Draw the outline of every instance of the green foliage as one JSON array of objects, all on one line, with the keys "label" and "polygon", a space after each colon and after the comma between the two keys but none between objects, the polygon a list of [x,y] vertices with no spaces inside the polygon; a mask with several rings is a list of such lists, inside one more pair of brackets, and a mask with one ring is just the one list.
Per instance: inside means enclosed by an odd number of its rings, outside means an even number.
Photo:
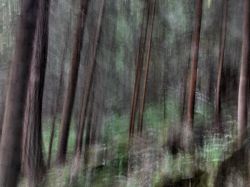
[{"label": "green foliage", "polygon": [[[47,159],[50,138],[51,130],[51,123],[49,120],[43,124],[43,134],[42,132],[43,137],[43,141],[45,157]],[[74,152],[76,138],[75,127],[75,123],[73,120],[72,122],[68,140],[68,153],[71,157]],[[60,121],[56,121],[55,127],[55,131],[53,144],[52,149],[52,163],[54,160],[56,155],[58,142],[59,137]]]}]

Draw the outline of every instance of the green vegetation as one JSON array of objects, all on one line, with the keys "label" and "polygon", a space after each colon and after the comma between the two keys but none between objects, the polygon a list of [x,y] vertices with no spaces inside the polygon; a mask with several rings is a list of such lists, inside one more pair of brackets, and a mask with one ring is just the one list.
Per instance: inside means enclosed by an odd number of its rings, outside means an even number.
[{"label": "green vegetation", "polygon": [[[158,186],[164,178],[171,178],[177,180],[183,178],[191,177],[193,171],[199,169],[208,173],[203,177],[211,187],[213,186],[214,179],[220,162],[226,159],[232,153],[233,149],[232,145],[234,138],[234,131],[221,137],[210,132],[204,133],[204,143],[202,147],[197,147],[194,156],[181,152],[176,156],[171,155],[167,150],[161,149],[166,142],[167,133],[170,126],[175,123],[181,123],[175,121],[179,115],[179,108],[172,96],[166,102],[166,116],[170,116],[165,119],[162,111],[162,104],[155,105],[148,104],[145,111],[145,133],[151,136],[147,137],[153,141],[149,146],[154,146],[158,147],[159,154],[162,154],[161,160],[154,161],[159,163],[157,167],[153,172],[153,186]],[[99,147],[94,147],[90,150],[92,157],[97,157],[104,162],[94,162],[92,159],[92,165],[88,162],[88,166],[84,166],[77,179],[74,183],[75,186],[83,186],[87,185],[98,187],[119,186],[123,186],[128,183],[131,186],[140,184],[136,177],[127,176],[129,154],[128,145],[128,126],[129,118],[128,114],[122,115],[114,114],[103,122],[101,135],[103,144]],[[49,171],[47,184],[50,186],[68,186],[71,180],[71,162],[68,162],[63,168],[58,169],[54,168]],[[204,106],[199,108],[196,111],[196,120],[199,128],[204,128],[199,124],[205,124],[209,115],[211,110],[207,109],[210,105]],[[68,145],[69,156],[67,160],[70,160],[74,150],[75,136],[75,123],[72,123]],[[45,122],[43,132],[44,148],[46,155],[48,150],[50,131],[50,122]],[[57,148],[58,130],[55,133],[55,137],[52,152],[52,160],[55,161],[55,156]]]}]

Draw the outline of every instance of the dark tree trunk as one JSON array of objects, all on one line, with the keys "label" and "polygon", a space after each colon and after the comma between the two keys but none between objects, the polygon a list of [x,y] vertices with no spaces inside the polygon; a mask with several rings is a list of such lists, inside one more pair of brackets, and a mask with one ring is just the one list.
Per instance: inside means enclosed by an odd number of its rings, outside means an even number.
[{"label": "dark tree trunk", "polygon": [[191,70],[190,75],[189,92],[188,96],[187,115],[187,125],[191,128],[192,128],[194,115],[195,97],[196,85],[197,77],[197,73],[198,57],[199,53],[200,33],[201,28],[202,8],[202,0],[196,0],[195,19],[195,26],[193,32],[192,40],[191,53]]},{"label": "dark tree trunk", "polygon": [[9,83],[5,105],[5,111],[3,123],[2,134],[0,148],[0,186],[9,187],[13,187],[17,186],[18,178],[20,170],[21,160],[21,149],[22,129],[22,125],[24,114],[25,101],[26,97],[30,64],[31,60],[34,36],[36,25],[38,2],[37,0],[21,0],[21,14],[18,21],[19,22],[18,29],[16,33],[16,42],[15,51],[10,69]]},{"label": "dark tree trunk", "polygon": [[142,72],[143,64],[144,46],[146,38],[146,27],[148,16],[148,5],[145,0],[145,8],[144,8],[142,24],[140,25],[141,33],[140,32],[139,46],[138,46],[135,60],[136,66],[135,79],[133,91],[131,106],[130,116],[129,133],[129,137],[131,137],[134,135],[135,121],[137,111],[139,94],[140,90],[140,80]]},{"label": "dark tree trunk", "polygon": [[156,0],[150,0],[149,2],[149,6],[147,30],[145,46],[145,72],[144,72],[145,74],[143,79],[142,98],[139,114],[138,129],[139,133],[142,133],[143,123],[143,118],[144,110],[145,100],[147,89],[147,85],[149,68],[151,59],[151,52],[152,36],[154,23],[155,9]]},{"label": "dark tree trunk", "polygon": [[76,158],[80,158],[81,152],[82,154],[83,137],[84,129],[89,101],[94,75],[96,63],[96,56],[97,50],[100,34],[101,27],[102,21],[103,12],[104,8],[105,0],[101,0],[100,5],[100,11],[98,17],[96,28],[96,30],[94,34],[94,40],[93,44],[91,48],[90,54],[90,58],[89,69],[85,83],[85,91],[83,97],[83,103],[81,111],[80,118],[79,131],[77,135],[76,148]]},{"label": "dark tree trunk", "polygon": [[224,0],[223,3],[223,17],[221,31],[220,42],[219,61],[218,60],[217,77],[216,91],[215,102],[215,126],[220,132],[222,131],[221,120],[221,85],[222,71],[224,60],[224,55],[226,38],[227,24],[227,20],[228,4],[228,0]]},{"label": "dark tree trunk", "polygon": [[36,186],[40,181],[45,171],[45,167],[42,148],[42,126],[41,122],[42,114],[42,102],[45,76],[47,60],[48,40],[48,28],[49,10],[50,0],[39,0],[39,6],[37,22],[33,51],[33,54],[31,64],[31,68],[27,94],[25,113],[24,120],[23,136],[22,157],[22,161],[24,174],[28,177],[29,186]]},{"label": "dark tree trunk", "polygon": [[47,166],[50,167],[51,159],[52,148],[54,140],[55,128],[56,121],[57,119],[57,115],[59,111],[60,107],[60,101],[63,89],[64,82],[64,78],[65,60],[66,56],[68,47],[69,39],[70,28],[70,24],[68,24],[68,27],[65,33],[65,45],[63,51],[62,57],[60,70],[60,74],[59,83],[56,95],[55,102],[53,106],[52,113],[52,118],[51,129],[49,145],[48,151],[48,155]]},{"label": "dark tree trunk", "polygon": [[248,86],[249,75],[248,71],[249,63],[249,40],[250,12],[250,0],[244,0],[243,31],[243,35],[242,42],[243,40],[242,47],[241,61],[240,76],[239,84],[238,103],[238,145],[240,146],[246,137],[247,133],[247,120],[248,108],[247,104]]},{"label": "dark tree trunk", "polygon": [[195,101],[196,84],[197,80],[197,73],[198,59],[199,53],[200,33],[201,28],[202,10],[202,0],[196,0],[195,17],[194,24],[194,28],[192,36],[191,53],[191,66],[189,83],[189,87],[187,101],[187,110],[186,119],[184,123],[182,141],[183,146],[186,151],[193,151],[193,131],[192,133],[194,115]]},{"label": "dark tree trunk", "polygon": [[61,123],[61,127],[60,131],[58,147],[57,158],[58,163],[61,164],[65,162],[67,149],[67,144],[68,140],[70,123],[71,119],[74,101],[78,76],[78,72],[82,46],[83,36],[84,29],[87,12],[89,0],[81,0],[81,5],[78,17],[74,42],[72,58],[68,81],[67,86],[66,93],[64,99],[63,109]]},{"label": "dark tree trunk", "polygon": [[87,164],[89,160],[89,155],[90,157],[89,152],[90,144],[91,132],[93,121],[94,121],[92,117],[93,117],[93,111],[94,113],[93,109],[95,104],[94,105],[95,100],[94,85],[94,83],[91,90],[92,95],[91,93],[90,103],[88,107],[88,115],[86,131],[85,144],[84,159],[85,165]]},{"label": "dark tree trunk", "polygon": [[143,14],[143,18],[141,28],[142,29],[140,39],[138,52],[136,60],[137,64],[136,65],[136,69],[134,89],[133,92],[131,110],[130,120],[129,137],[133,136],[134,132],[135,124],[135,120],[137,111],[139,108],[138,119],[138,124],[137,129],[138,133],[142,133],[143,121],[143,117],[145,100],[147,88],[147,82],[150,63],[151,47],[154,18],[156,0],[146,0],[145,3],[145,9]]}]

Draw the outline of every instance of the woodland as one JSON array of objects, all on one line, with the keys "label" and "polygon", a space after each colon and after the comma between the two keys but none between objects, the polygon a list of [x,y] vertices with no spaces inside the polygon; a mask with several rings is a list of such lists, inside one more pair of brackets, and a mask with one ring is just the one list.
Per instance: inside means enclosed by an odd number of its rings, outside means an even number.
[{"label": "woodland", "polygon": [[250,87],[250,0],[0,0],[0,187],[245,187],[250,186],[250,143],[248,110]]}]

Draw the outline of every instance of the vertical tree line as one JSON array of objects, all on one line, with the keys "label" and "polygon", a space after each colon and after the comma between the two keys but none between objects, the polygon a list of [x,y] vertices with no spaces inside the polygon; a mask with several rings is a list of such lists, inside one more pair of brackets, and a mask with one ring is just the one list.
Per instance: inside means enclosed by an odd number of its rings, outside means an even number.
[{"label": "vertical tree line", "polygon": [[248,106],[247,101],[248,101],[247,97],[248,93],[249,72],[249,38],[250,32],[249,28],[250,24],[250,4],[249,0],[244,0],[243,22],[242,47],[241,61],[240,72],[239,86],[238,99],[238,145],[242,144],[247,135],[247,122],[248,116],[247,118],[248,110]]},{"label": "vertical tree line", "polygon": [[18,26],[16,34],[16,38],[15,51],[12,60],[9,76],[9,84],[6,98],[1,140],[0,147],[0,186],[12,187],[17,186],[18,178],[20,170],[21,164],[21,145],[23,124],[22,123],[24,116],[25,103],[28,84],[29,72],[31,61],[33,48],[33,44],[35,33],[38,8],[38,0],[23,0],[20,5],[21,9],[20,15],[18,19]]},{"label": "vertical tree line", "polygon": [[149,70],[150,63],[151,47],[153,28],[155,12],[156,0],[146,0],[145,2],[144,9],[143,18],[141,26],[141,32],[139,44],[138,51],[136,58],[136,65],[135,80],[132,101],[130,119],[129,136],[133,136],[134,132],[136,115],[138,110],[138,122],[137,129],[138,133],[142,133],[143,123],[143,117],[145,101],[147,89],[147,82]]},{"label": "vertical tree line", "polygon": [[221,26],[220,41],[219,57],[218,61],[217,74],[216,91],[215,100],[215,127],[220,131],[222,131],[221,111],[221,90],[222,72],[224,60],[226,40],[227,24],[228,5],[228,0],[223,0],[222,22]]},{"label": "vertical tree line", "polygon": [[199,55],[200,35],[201,28],[202,12],[202,5],[203,1],[201,0],[195,0],[195,5],[194,26],[194,27],[192,35],[191,52],[190,57],[191,55],[191,63],[189,77],[189,82],[187,102],[186,120],[184,124],[184,140],[183,144],[186,149],[190,149],[190,146],[192,146],[193,132],[192,133],[194,117],[195,103],[196,88],[197,76],[198,59]]},{"label": "vertical tree line", "polygon": [[29,78],[25,110],[24,119],[23,133],[22,162],[24,173],[28,176],[29,182],[29,186],[36,186],[38,182],[41,178],[45,171],[45,166],[42,145],[42,107],[44,84],[45,74],[47,61],[48,39],[48,26],[49,12],[50,0],[46,0],[42,1],[39,1],[38,18],[37,16],[35,37],[33,47],[33,52],[31,61],[30,74]]},{"label": "vertical tree line", "polygon": [[[206,136],[212,136],[217,142],[217,134],[226,134],[226,124],[232,123],[237,115],[237,131],[235,135],[239,150],[235,152],[229,160],[238,152],[246,154],[243,150],[247,145],[249,76],[250,0],[242,0],[243,10],[241,40],[237,40],[231,25],[234,20],[229,16],[232,12],[228,0],[222,0],[214,14],[221,14],[218,29],[212,29],[203,33],[203,27],[208,30],[209,23],[202,23],[207,20],[206,13],[210,8],[212,1],[205,5],[204,0],[195,0],[180,7],[177,1],[162,2],[155,0],[146,0],[140,1],[128,0],[123,2],[100,0],[93,1],[87,0],[72,1],[66,5],[65,11],[77,12],[71,41],[71,25],[67,23],[67,27],[61,34],[63,39],[62,52],[58,59],[60,65],[51,69],[58,80],[56,85],[50,85],[52,90],[46,90],[45,81],[48,62],[55,61],[50,59],[50,49],[48,45],[53,34],[49,21],[53,12],[50,0],[21,0],[20,5],[20,15],[18,15],[14,49],[8,79],[2,124],[0,124],[0,187],[18,187],[19,177],[31,187],[46,185],[46,174],[50,175],[50,169],[56,167],[56,172],[71,165],[69,185],[73,185],[71,178],[88,170],[84,184],[92,183],[101,172],[119,173],[125,176],[129,183],[131,178],[137,175],[136,167],[148,168],[152,174],[163,160],[161,154],[169,153],[174,155],[173,162],[178,161],[178,152],[182,156],[188,152],[192,156],[207,149],[203,144]],[[235,103],[225,107],[224,90],[232,79],[237,83],[237,90],[230,89]],[[231,37],[235,37],[236,43],[241,45],[241,53],[232,60],[227,48],[233,50],[237,47],[232,45]],[[194,11],[189,21],[194,25],[187,27],[188,18],[182,16],[188,7]],[[74,135],[74,150],[72,154],[68,144],[72,144],[71,123],[77,127]],[[76,106],[79,112],[76,122],[72,120]],[[139,162],[129,171],[122,170],[134,164],[133,159]],[[160,149],[147,150],[148,146],[154,147],[156,141],[159,145]],[[129,148],[135,148],[142,157],[138,158]],[[50,113],[42,107],[51,102]],[[52,92],[53,98],[45,97],[47,91]],[[218,31],[218,42],[211,35]],[[131,145],[131,140],[138,135],[140,142],[134,141]],[[72,54],[68,64],[67,54],[69,50]],[[165,153],[165,142],[171,144]],[[158,93],[163,91],[163,99],[155,98],[162,95]],[[152,159],[160,159],[153,166]],[[131,16],[136,23],[129,24]],[[236,75],[231,78],[228,69]],[[211,43],[215,43],[215,48],[218,53],[211,47]],[[57,141],[55,156],[53,147]],[[98,160],[93,164],[92,156]],[[118,172],[114,171],[114,165],[118,167]],[[56,123],[59,115],[61,124]],[[50,121],[50,125],[46,125],[46,120]],[[55,49],[60,44],[54,43]],[[220,135],[219,140],[226,140]],[[211,26],[216,22],[214,17]],[[209,74],[203,77],[204,71]],[[121,42],[125,37],[128,41]],[[84,87],[79,92],[78,87]],[[156,29],[163,29],[159,33]],[[140,34],[135,33],[137,28]],[[176,19],[173,15],[180,16]],[[239,67],[239,75],[236,74]],[[162,50],[164,54],[157,51]],[[64,91],[65,78],[66,86]]]},{"label": "vertical tree line", "polygon": [[81,0],[80,8],[79,11],[77,19],[77,23],[75,32],[72,57],[70,70],[69,71],[69,75],[66,92],[65,94],[63,108],[60,131],[60,136],[59,140],[58,145],[57,159],[59,163],[64,163],[66,158],[67,146],[70,125],[73,107],[75,96],[77,82],[78,76],[78,72],[80,60],[83,38],[86,16],[87,16],[87,12],[89,0]]}]

